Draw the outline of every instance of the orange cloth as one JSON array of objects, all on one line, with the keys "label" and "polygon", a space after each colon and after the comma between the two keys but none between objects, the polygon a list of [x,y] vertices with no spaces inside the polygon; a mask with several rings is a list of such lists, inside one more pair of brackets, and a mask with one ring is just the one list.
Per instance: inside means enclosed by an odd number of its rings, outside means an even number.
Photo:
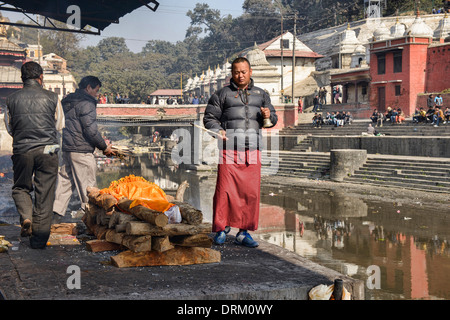
[{"label": "orange cloth", "polygon": [[141,177],[137,177],[133,175],[129,175],[116,181],[111,182],[109,187],[100,190],[100,193],[107,193],[112,195],[117,199],[124,197],[134,201],[131,203],[130,208],[138,205],[142,205],[155,211],[164,212],[175,205],[168,202],[165,192],[157,185],[148,181]]}]

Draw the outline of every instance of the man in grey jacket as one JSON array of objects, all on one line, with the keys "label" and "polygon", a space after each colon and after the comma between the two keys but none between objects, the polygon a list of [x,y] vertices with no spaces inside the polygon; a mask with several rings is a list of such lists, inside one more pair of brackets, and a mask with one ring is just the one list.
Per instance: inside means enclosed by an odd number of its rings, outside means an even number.
[{"label": "man in grey jacket", "polygon": [[[13,156],[14,184],[12,190],[12,196],[19,214],[22,228],[21,237],[30,236],[30,246],[34,249],[45,249],[50,233],[53,201],[58,170],[58,153],[59,147],[57,133],[62,129],[64,122],[64,117],[58,97],[56,93],[43,89],[43,69],[37,62],[27,62],[21,66],[21,76],[24,84],[22,89],[15,92],[8,97],[6,103],[5,123],[9,134],[13,137]],[[34,201],[31,195],[34,191]]]},{"label": "man in grey jacket", "polygon": [[107,145],[105,141],[98,130],[96,115],[96,108],[98,92],[101,86],[101,82],[97,77],[91,76],[86,76],[79,82],[79,89],[72,93],[62,100],[62,104],[65,116],[65,127],[63,131],[62,150],[62,163],[59,171],[54,206],[53,205],[54,217],[54,222],[58,222],[67,210],[72,193],[72,190],[76,189],[81,203],[81,209],[84,210],[88,200],[86,189],[89,186],[93,187],[97,186],[96,179],[96,162],[93,154],[96,148],[102,151],[105,156],[112,156],[111,145]]},{"label": "man in grey jacket", "polygon": [[213,241],[219,245],[225,243],[226,235],[232,227],[239,229],[234,243],[250,247],[255,247],[259,245],[248,232],[257,230],[259,217],[261,166],[261,156],[260,151],[263,147],[261,136],[263,127],[268,128],[275,126],[278,120],[275,109],[271,103],[269,95],[261,88],[255,86],[251,77],[252,71],[249,61],[243,57],[239,57],[232,62],[232,77],[230,84],[212,95],[205,110],[204,119],[205,128],[219,133],[219,160],[216,187],[213,202],[213,222],[212,231],[217,233]]}]

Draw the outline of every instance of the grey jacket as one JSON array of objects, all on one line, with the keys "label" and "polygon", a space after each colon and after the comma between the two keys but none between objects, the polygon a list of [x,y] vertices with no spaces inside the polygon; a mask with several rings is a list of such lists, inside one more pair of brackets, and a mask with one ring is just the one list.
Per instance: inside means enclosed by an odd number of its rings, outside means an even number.
[{"label": "grey jacket", "polygon": [[270,96],[261,88],[255,86],[252,79],[247,89],[239,89],[232,79],[229,85],[221,89],[212,95],[205,110],[204,119],[203,121],[205,128],[213,131],[226,130],[228,139],[225,146],[219,142],[219,147],[228,149],[233,148],[236,150],[251,149],[253,150],[262,148],[260,130],[263,125],[263,117],[260,108],[262,107],[270,109],[270,119],[273,125],[276,125],[278,118],[275,110],[270,100]]},{"label": "grey jacket", "polygon": [[23,89],[19,90],[8,96],[6,103],[7,105],[8,128],[13,139],[13,154],[23,154],[35,148],[50,145],[58,144],[55,115],[58,102],[58,97],[56,93],[43,89],[41,85],[35,79],[29,79],[25,81]]},{"label": "grey jacket", "polygon": [[96,99],[88,94],[84,90],[78,89],[75,92],[70,94],[61,101],[65,116],[65,127],[63,130],[63,135],[62,150],[66,152],[93,153],[96,147],[97,148],[103,151],[107,148],[106,143],[98,130],[98,127],[96,117]]}]

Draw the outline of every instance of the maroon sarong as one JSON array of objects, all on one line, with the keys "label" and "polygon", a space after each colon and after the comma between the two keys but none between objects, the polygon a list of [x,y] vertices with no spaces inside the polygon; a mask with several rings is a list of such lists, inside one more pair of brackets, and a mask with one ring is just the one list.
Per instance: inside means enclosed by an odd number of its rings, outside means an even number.
[{"label": "maroon sarong", "polygon": [[212,231],[217,232],[225,229],[226,226],[252,231],[256,230],[258,226],[260,201],[261,163],[261,156],[259,150],[248,150],[244,151],[230,150],[223,150],[221,156],[218,167],[216,188],[213,203],[213,222]]}]

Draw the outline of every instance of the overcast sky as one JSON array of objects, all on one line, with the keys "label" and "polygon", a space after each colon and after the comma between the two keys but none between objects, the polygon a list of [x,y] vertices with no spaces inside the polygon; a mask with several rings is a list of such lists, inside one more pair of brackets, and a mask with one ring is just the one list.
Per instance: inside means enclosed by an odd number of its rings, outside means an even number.
[{"label": "overcast sky", "polygon": [[[91,45],[95,45],[103,38],[115,36],[125,38],[127,45],[131,51],[139,53],[148,40],[164,40],[172,42],[184,40],[186,31],[190,23],[190,19],[186,15],[187,11],[194,8],[197,3],[207,3],[211,8],[220,10],[222,15],[226,15],[230,14],[234,17],[242,15],[242,5],[245,0],[158,0],[160,4],[156,13],[144,6],[141,7],[119,19],[119,24],[112,24],[101,32],[100,36],[88,35],[81,44],[84,47]],[[4,11],[1,13],[12,21],[24,20],[27,18],[21,14],[12,13]]]}]

